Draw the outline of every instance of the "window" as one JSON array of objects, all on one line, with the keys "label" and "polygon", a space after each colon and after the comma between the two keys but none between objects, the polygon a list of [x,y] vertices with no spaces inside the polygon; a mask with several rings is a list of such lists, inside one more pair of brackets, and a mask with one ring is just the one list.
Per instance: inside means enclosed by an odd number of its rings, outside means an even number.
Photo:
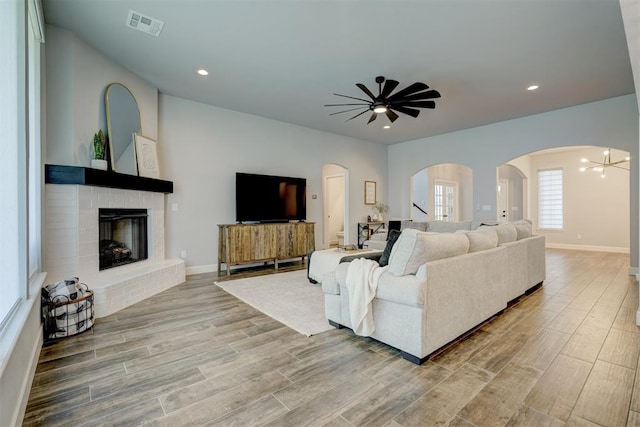
[{"label": "window", "polygon": [[34,279],[41,269],[40,255],[41,247],[40,229],[41,217],[41,189],[40,108],[40,43],[42,39],[43,22],[39,2],[20,0],[0,0],[0,50],[3,59],[0,63],[0,113],[0,166],[3,175],[0,184],[0,269],[2,273],[0,307],[0,330],[5,325],[14,309],[29,296],[29,280]]},{"label": "window", "polygon": [[563,173],[562,169],[551,169],[549,170],[538,170],[538,226],[542,229],[563,229]]}]

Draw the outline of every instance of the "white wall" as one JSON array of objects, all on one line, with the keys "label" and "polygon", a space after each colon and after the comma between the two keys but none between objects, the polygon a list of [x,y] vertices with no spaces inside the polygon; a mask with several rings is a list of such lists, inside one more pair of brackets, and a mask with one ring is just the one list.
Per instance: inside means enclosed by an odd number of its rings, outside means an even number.
[{"label": "white wall", "polygon": [[128,87],[136,99],[141,116],[142,133],[152,139],[157,139],[158,129],[158,93],[157,89],[127,70],[118,65],[94,49],[67,30],[47,25],[46,30],[46,106],[47,114],[45,163],[62,165],[89,166],[91,157],[91,145],[94,133],[101,129],[107,134],[104,93],[109,83],[118,82]]},{"label": "white wall", "polygon": [[[163,178],[174,181],[174,193],[168,196],[166,218],[166,257],[179,257],[182,250],[186,250],[188,273],[210,271],[217,262],[218,250],[218,224],[235,223],[235,172],[246,172],[307,178],[307,221],[316,223],[316,246],[321,247],[323,206],[322,193],[322,168],[325,163],[336,163],[349,169],[350,220],[347,226],[351,228],[351,244],[355,243],[356,223],[366,218],[370,211],[364,204],[364,180],[377,181],[378,200],[386,202],[386,146],[375,144],[211,106],[162,94],[159,99],[159,159]],[[172,204],[177,204],[177,211],[172,210]],[[313,194],[319,195],[317,199],[311,198]]]},{"label": "white wall", "polygon": [[405,219],[411,219],[415,221],[426,221],[429,219],[428,214],[430,208],[433,204],[429,199],[429,190],[428,186],[429,172],[429,168],[424,168],[416,173],[413,177],[412,182],[412,188],[413,194],[412,199],[415,204],[419,206],[424,211],[428,213],[425,214],[416,208],[412,206],[410,210],[410,216]]},{"label": "white wall", "polygon": [[[603,161],[603,150],[607,147],[586,147],[576,150],[531,155],[531,168],[528,173],[531,193],[537,196],[537,170],[559,168],[563,169],[564,226],[562,230],[537,230],[537,234],[546,235],[547,246],[556,247],[589,246],[595,249],[623,252],[628,251],[630,240],[629,226],[630,222],[630,200],[629,187],[630,175],[628,171],[611,168],[607,169],[606,178],[601,178],[599,173],[591,171],[580,172],[579,168],[585,165],[579,161],[583,157],[597,161]],[[531,218],[535,226],[538,222],[538,197],[532,197]],[[629,153],[613,150],[612,161],[624,159]]]},{"label": "white wall", "polygon": [[388,193],[392,216],[408,217],[410,207],[410,178],[417,171],[432,164],[454,162],[463,164],[473,169],[474,183],[474,207],[487,204],[493,208],[489,211],[474,210],[474,220],[496,220],[496,168],[503,163],[520,156],[547,148],[565,146],[588,145],[599,146],[605,142],[613,147],[627,151],[631,154],[630,211],[631,224],[630,228],[631,266],[637,267],[638,255],[638,108],[635,95],[627,95],[601,101],[451,133],[390,146],[388,158],[388,186],[395,190]]}]

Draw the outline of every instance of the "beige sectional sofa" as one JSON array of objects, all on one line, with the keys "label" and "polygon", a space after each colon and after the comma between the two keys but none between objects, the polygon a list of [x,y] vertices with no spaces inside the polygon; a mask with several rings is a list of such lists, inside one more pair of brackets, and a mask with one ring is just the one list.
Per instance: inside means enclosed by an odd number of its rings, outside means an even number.
[{"label": "beige sectional sofa", "polygon": [[[455,232],[427,232],[405,226],[391,252],[388,268],[380,277],[372,307],[375,329],[371,337],[401,350],[404,358],[418,364],[426,360],[430,354],[505,309],[508,303],[541,283],[545,278],[545,247],[544,236],[532,236],[530,221],[519,221],[490,227],[482,225],[473,230],[471,225]],[[322,285],[325,295],[325,310],[327,319],[334,326],[352,328],[346,279],[349,263],[341,263],[333,274],[325,275]]]}]

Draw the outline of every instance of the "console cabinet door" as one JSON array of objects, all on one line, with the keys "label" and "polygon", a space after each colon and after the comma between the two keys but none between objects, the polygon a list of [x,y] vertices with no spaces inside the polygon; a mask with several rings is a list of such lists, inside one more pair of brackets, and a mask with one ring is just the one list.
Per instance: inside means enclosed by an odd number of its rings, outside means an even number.
[{"label": "console cabinet door", "polygon": [[277,258],[276,246],[276,225],[272,224],[261,225],[260,223],[255,225],[250,225],[252,235],[251,246],[253,256],[248,260],[264,260]]},{"label": "console cabinet door", "polygon": [[278,224],[278,259],[284,259],[308,255],[309,252],[313,251],[315,247],[314,223],[290,223],[288,224]]},{"label": "console cabinet door", "polygon": [[246,263],[258,260],[276,259],[276,236],[274,227],[259,225],[230,225],[225,227],[228,234],[228,238],[223,240],[222,250],[228,250],[228,259],[224,259],[231,265]]}]

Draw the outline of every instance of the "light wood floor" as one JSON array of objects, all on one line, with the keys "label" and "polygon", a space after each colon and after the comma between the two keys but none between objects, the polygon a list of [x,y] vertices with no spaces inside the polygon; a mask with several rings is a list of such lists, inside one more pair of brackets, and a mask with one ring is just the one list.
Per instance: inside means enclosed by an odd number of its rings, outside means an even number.
[{"label": "light wood floor", "polygon": [[353,425],[410,426],[437,425],[464,426],[526,425],[531,426],[613,426],[640,425],[640,377],[636,377],[640,348],[640,332],[634,321],[638,304],[638,285],[628,274],[628,255],[556,250],[547,250],[547,280],[542,288],[526,297],[458,343],[418,367],[402,359],[396,350],[372,340],[354,336],[348,329],[333,330],[307,339],[213,286],[214,275],[189,276],[188,282],[96,322],[95,330],[43,347],[23,425],[158,425],[162,426],[257,425],[291,426],[310,425],[349,426]]}]

